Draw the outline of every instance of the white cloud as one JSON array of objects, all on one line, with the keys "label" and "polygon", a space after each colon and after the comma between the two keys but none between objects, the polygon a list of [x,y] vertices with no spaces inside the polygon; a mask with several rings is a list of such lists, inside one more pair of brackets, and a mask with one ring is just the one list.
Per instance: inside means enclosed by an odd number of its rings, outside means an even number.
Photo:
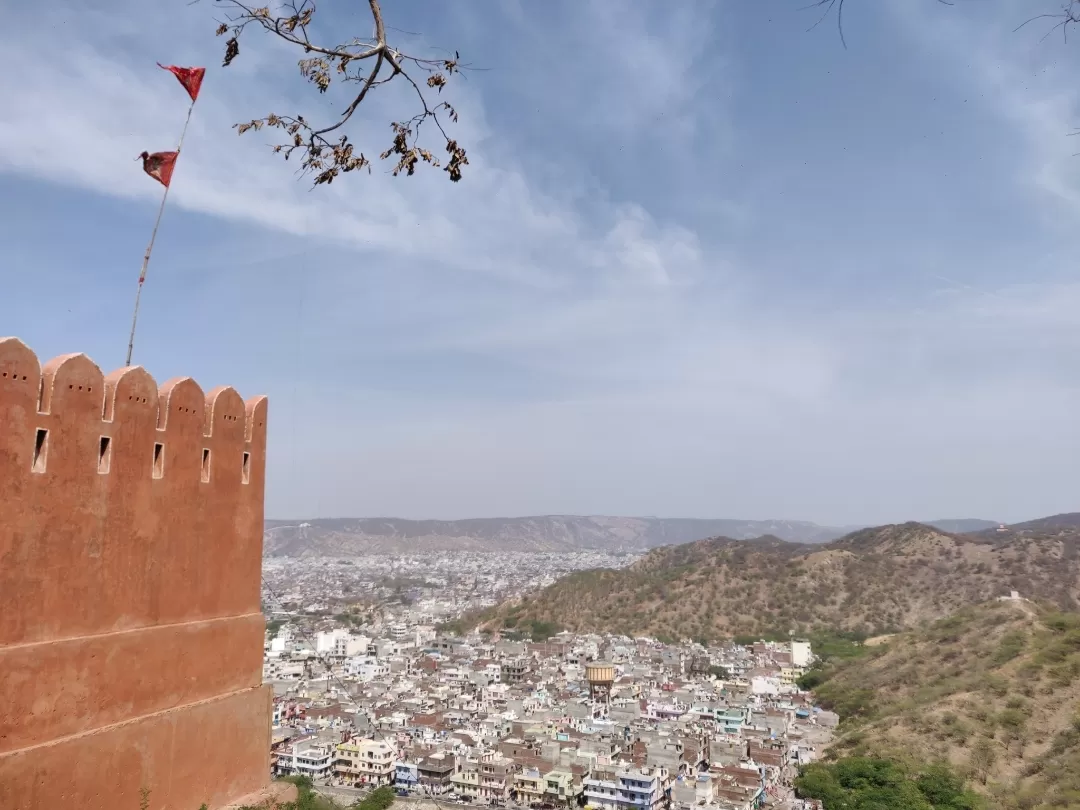
[{"label": "white cloud", "polygon": [[[977,10],[960,3],[952,9],[930,8],[900,0],[888,4],[915,40],[928,46],[947,66],[942,78],[970,91],[970,96],[994,110],[1010,135],[1018,136],[1024,150],[1015,156],[1021,182],[1065,210],[1063,224],[1074,231],[1080,208],[1080,143],[1069,135],[1080,127],[1080,92],[1074,79],[1080,58],[1075,42],[1067,42],[1060,36],[1046,36],[1057,25],[1057,19],[1031,19],[1034,13],[1052,14],[1059,9],[1050,4],[999,2],[985,3]],[[1032,22],[1017,30],[1026,19]]]},{"label": "white cloud", "polygon": [[[805,292],[832,262],[871,265],[886,248],[861,243],[790,247],[794,267],[759,282],[754,259],[772,244],[726,244],[724,234],[657,217],[663,203],[642,186],[618,198],[580,155],[564,149],[536,164],[514,158],[513,133],[498,125],[483,73],[453,91],[472,165],[456,187],[436,172],[396,181],[381,172],[313,191],[266,149],[263,135],[235,136],[231,123],[276,109],[320,104],[295,78],[294,55],[253,39],[234,68],[210,70],[170,200],[181,209],[276,232],[314,268],[303,330],[265,338],[274,349],[303,335],[314,345],[291,349],[291,371],[272,368],[266,386],[275,398],[275,452],[290,461],[273,471],[270,508],[275,514],[380,513],[455,515],[550,511],[658,512],[851,521],[969,514],[1021,518],[1068,501],[1068,456],[1039,462],[1055,445],[1076,450],[1078,387],[1059,363],[1076,353],[1078,286],[1041,276],[1024,285],[994,281],[890,301],[893,289],[856,304],[838,287]],[[161,192],[132,159],[141,151],[170,148],[184,119],[185,96],[154,60],[217,64],[218,47],[196,5],[163,30],[154,9],[133,3],[108,12],[76,5],[17,20],[0,30],[0,171],[152,205]],[[574,57],[525,76],[520,86],[546,107],[521,126],[589,133],[595,142],[626,150],[616,170],[628,173],[656,156],[657,140],[731,139],[726,104],[730,79],[700,5],[680,5],[662,16],[639,4],[577,4],[563,44]],[[969,79],[990,95],[1001,118],[1001,135],[1026,147],[1007,170],[1069,210],[1080,183],[1063,157],[1074,95],[1041,79],[1037,95],[1023,88],[1023,65],[1003,61],[979,38]],[[245,268],[227,263],[246,284],[270,267],[279,279],[294,271],[293,259],[268,252]],[[745,201],[720,198],[712,183],[687,184],[685,191],[716,211],[743,212]],[[828,221],[831,188],[814,189],[803,207],[808,231]],[[386,102],[375,101],[358,122],[357,137],[385,136]],[[936,274],[953,276],[947,262],[964,247],[915,244]],[[308,384],[306,362],[322,362],[312,377],[350,364],[329,394]],[[961,30],[912,26],[947,55]],[[1024,472],[1040,462],[1050,471],[1011,504]],[[421,367],[395,391],[395,373],[412,361]],[[781,179],[791,168],[778,153],[769,157]],[[61,25],[68,32],[63,49],[48,48]],[[960,267],[955,276],[972,278],[979,268]],[[536,11],[522,2],[523,28]],[[709,173],[725,165],[710,154]]]},{"label": "white cloud", "polygon": [[[591,225],[571,203],[534,186],[513,163],[496,164],[485,158],[484,144],[497,137],[486,128],[483,101],[472,83],[460,83],[452,92],[463,122],[453,131],[471,152],[466,180],[452,186],[441,172],[427,172],[412,178],[390,178],[377,160],[373,177],[352,178],[312,192],[306,180],[292,181],[289,165],[270,155],[263,132],[237,137],[230,124],[266,111],[323,105],[323,115],[332,116],[324,98],[297,93],[291,52],[275,65],[258,56],[274,45],[249,36],[239,65],[248,65],[240,71],[211,69],[197,107],[171,193],[173,204],[194,211],[395,255],[399,260],[428,261],[541,287],[571,283],[579,273],[594,268],[613,281],[666,283],[669,257],[684,266],[699,259],[693,235],[655,223],[641,206],[616,207],[609,225]],[[142,150],[166,150],[175,142],[186,109],[182,90],[148,58],[139,60],[109,46],[108,32],[132,35],[139,30],[128,10],[111,15],[77,7],[65,15],[67,29],[83,34],[46,60],[36,58],[48,49],[49,28],[10,26],[0,35],[4,63],[0,86],[6,107],[0,115],[0,169],[122,197],[152,199],[161,191],[131,160]],[[178,31],[158,32],[161,51],[216,55],[216,44],[203,26],[187,24]],[[357,120],[360,135],[373,151],[389,141],[378,126],[373,138],[366,121],[390,121],[392,102],[375,100]],[[410,101],[391,92],[386,96],[405,106]]]}]

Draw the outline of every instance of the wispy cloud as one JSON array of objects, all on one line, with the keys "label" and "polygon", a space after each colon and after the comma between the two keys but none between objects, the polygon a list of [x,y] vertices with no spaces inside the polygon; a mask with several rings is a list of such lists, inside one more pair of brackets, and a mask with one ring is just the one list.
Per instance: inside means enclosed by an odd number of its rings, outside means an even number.
[{"label": "wispy cloud", "polygon": [[[32,343],[52,345],[58,328],[81,345],[103,345],[124,329],[130,279],[116,267],[135,267],[159,190],[132,158],[174,144],[185,111],[182,91],[152,65],[156,60],[212,65],[179,168],[147,302],[144,363],[268,390],[273,402],[272,513],[448,515],[582,511],[810,518],[838,522],[972,515],[1006,519],[1071,508],[1080,388],[1070,370],[1080,333],[1071,316],[1079,302],[1073,262],[1080,164],[1069,157],[1076,101],[1059,52],[1028,46],[1001,27],[1016,4],[960,19],[963,9],[877,10],[856,64],[835,43],[783,31],[759,4],[628,5],[616,2],[472,5],[405,2],[387,8],[411,46],[451,43],[482,68],[453,90],[471,170],[457,186],[435,172],[394,180],[384,170],[314,191],[268,150],[264,134],[237,137],[230,125],[247,117],[338,102],[312,97],[295,72],[295,53],[252,39],[234,68],[221,70],[208,7],[177,3],[165,28],[158,9],[120,0],[103,6],[72,3],[19,11],[0,34],[0,168],[13,214],[0,229],[8,261],[76,264],[51,291],[59,313],[44,321],[29,316],[43,282],[34,274],[5,272],[13,327]],[[366,108],[353,140],[381,147],[397,97],[390,93]],[[948,122],[968,140],[927,144]]]},{"label": "wispy cloud", "polygon": [[989,106],[1016,140],[1021,151],[1016,156],[1016,166],[1031,189],[1064,206],[1069,228],[1080,213],[1080,142],[1068,136],[1080,127],[1080,91],[1073,80],[1080,56],[1059,27],[1053,4],[1038,5],[1005,1],[983,4],[977,11],[963,6],[946,10],[922,7],[917,4],[893,2],[891,6],[913,37],[934,49],[951,65],[942,77],[970,91],[971,101]]},{"label": "wispy cloud", "polygon": [[[300,236],[326,239],[478,272],[486,272],[537,285],[568,283],[568,275],[594,269],[613,279],[666,283],[668,248],[683,265],[695,252],[693,236],[678,228],[657,224],[640,205],[614,210],[608,220],[590,223],[576,216],[575,208],[529,183],[514,163],[487,161],[482,145],[497,137],[486,128],[483,102],[468,82],[455,89],[462,122],[454,132],[473,149],[468,183],[453,188],[439,173],[429,173],[403,182],[392,179],[378,162],[374,176],[311,193],[309,183],[292,181],[288,165],[270,156],[263,133],[236,138],[229,126],[241,117],[296,107],[302,97],[290,66],[294,54],[281,54],[281,64],[272,66],[258,56],[273,44],[251,39],[260,72],[212,71],[200,101],[173,192],[175,204],[192,211],[248,222]],[[70,11],[64,24],[81,35],[55,59],[39,60],[51,28],[35,25],[29,38],[10,29],[4,47],[8,65],[36,65],[32,71],[7,71],[0,88],[10,105],[0,125],[1,168],[138,200],[156,197],[157,189],[131,167],[131,158],[144,148],[167,148],[174,142],[185,110],[179,92],[156,73],[145,46],[137,56],[105,46],[120,31],[133,31],[132,9],[121,9],[114,13]],[[207,16],[188,11],[204,28],[188,23],[156,45],[169,53],[194,53],[208,60]],[[390,120],[391,112],[377,98],[368,116],[375,121]],[[387,140],[381,132],[366,137],[377,149]],[[653,256],[648,261],[633,256],[640,247]],[[552,250],[562,255],[559,263],[551,261]],[[324,102],[306,97],[307,105]]]}]

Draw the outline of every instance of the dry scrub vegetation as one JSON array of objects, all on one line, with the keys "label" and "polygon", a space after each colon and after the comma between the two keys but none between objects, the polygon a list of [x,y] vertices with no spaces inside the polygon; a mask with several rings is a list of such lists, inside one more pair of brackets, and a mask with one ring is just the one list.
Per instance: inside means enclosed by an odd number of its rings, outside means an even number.
[{"label": "dry scrub vegetation", "polygon": [[879,756],[901,761],[947,761],[992,798],[992,806],[1004,810],[1039,810],[1080,807],[1080,615],[1036,607],[1029,603],[994,602],[964,609],[921,630],[902,633],[858,659],[841,662],[819,674],[812,673],[806,680],[818,681],[814,691],[820,701],[841,713],[841,731],[828,756]]},{"label": "dry scrub vegetation", "polygon": [[1080,587],[1080,532],[1076,529],[977,536],[948,534],[915,522],[863,530],[828,544],[813,546],[798,545],[771,538],[740,542],[723,538],[655,549],[629,569],[580,571],[537,593],[469,618],[465,622],[505,631],[537,623],[566,629],[652,636],[662,639],[710,642],[739,635],[786,636],[789,632],[848,631],[871,636],[905,630],[1014,590],[1065,610],[1076,610]]}]

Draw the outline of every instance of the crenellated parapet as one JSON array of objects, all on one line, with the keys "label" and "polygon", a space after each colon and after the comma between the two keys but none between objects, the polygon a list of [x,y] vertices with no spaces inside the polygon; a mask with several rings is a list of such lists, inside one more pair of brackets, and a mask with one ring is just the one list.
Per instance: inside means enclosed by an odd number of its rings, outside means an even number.
[{"label": "crenellated parapet", "polygon": [[0,501],[5,512],[0,525],[0,592],[4,602],[18,605],[18,611],[0,610],[0,645],[168,622],[258,612],[264,491],[267,403],[265,396],[244,401],[231,386],[205,392],[190,378],[173,379],[159,387],[145,369],[129,366],[106,375],[84,354],[63,355],[41,365],[33,352],[17,338],[0,338]]},{"label": "crenellated parapet", "polygon": [[[93,361],[81,354],[62,355],[41,366],[35,354],[17,338],[0,338],[0,423],[5,427],[0,442],[0,476],[18,478],[22,474],[77,476],[113,475],[113,458],[121,470],[135,474],[141,463],[149,478],[174,480],[197,468],[200,482],[215,488],[229,484],[214,474],[218,466],[222,476],[233,476],[246,486],[265,468],[266,398],[261,396],[244,401],[232,387],[218,387],[206,394],[192,378],[175,378],[159,386],[142,367],[121,368],[105,377]],[[66,466],[88,459],[93,463],[80,469]],[[84,439],[93,433],[97,437],[91,448]],[[170,462],[176,455],[176,469]]]},{"label": "crenellated parapet", "polygon": [[190,378],[173,379],[160,386],[142,367],[127,367],[106,375],[84,354],[63,355],[42,365],[35,354],[17,338],[0,338],[0,695],[0,786],[0,810],[76,805],[91,810],[138,805],[139,790],[150,789],[154,806],[217,807],[267,784],[270,695],[260,682],[264,627],[260,599],[267,409],[265,396],[245,400],[230,386],[205,392]]}]

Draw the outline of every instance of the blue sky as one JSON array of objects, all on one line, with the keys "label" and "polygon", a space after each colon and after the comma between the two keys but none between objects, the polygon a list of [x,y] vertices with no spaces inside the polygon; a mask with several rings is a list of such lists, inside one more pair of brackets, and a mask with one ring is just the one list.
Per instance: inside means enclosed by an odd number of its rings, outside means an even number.
[{"label": "blue sky", "polygon": [[[297,53],[250,35],[235,66],[222,70],[210,3],[67,2],[14,7],[0,36],[0,182],[3,307],[0,331],[23,338],[43,357],[84,350],[107,371],[122,364],[137,273],[160,193],[133,156],[173,147],[186,110],[184,92],[155,62],[209,66],[150,268],[134,359],[162,381],[178,374],[271,397],[268,515],[446,517],[563,513],[802,519],[846,523],[973,516],[1013,521],[1080,508],[1078,345],[1080,177],[1078,50],[1036,23],[1015,33],[1034,0],[847,2],[845,50],[831,20],[816,29],[802,0],[739,2],[385,2],[387,18],[404,50],[456,49],[479,69],[446,91],[462,115],[455,130],[472,163],[457,186],[436,172],[395,180],[383,169],[314,191],[269,151],[264,135],[237,136],[230,126],[273,110],[332,115],[340,96],[315,97],[296,75]],[[369,154],[382,150],[402,97],[387,88],[348,131]],[[364,35],[369,28],[357,4],[325,3],[325,28]]]}]

